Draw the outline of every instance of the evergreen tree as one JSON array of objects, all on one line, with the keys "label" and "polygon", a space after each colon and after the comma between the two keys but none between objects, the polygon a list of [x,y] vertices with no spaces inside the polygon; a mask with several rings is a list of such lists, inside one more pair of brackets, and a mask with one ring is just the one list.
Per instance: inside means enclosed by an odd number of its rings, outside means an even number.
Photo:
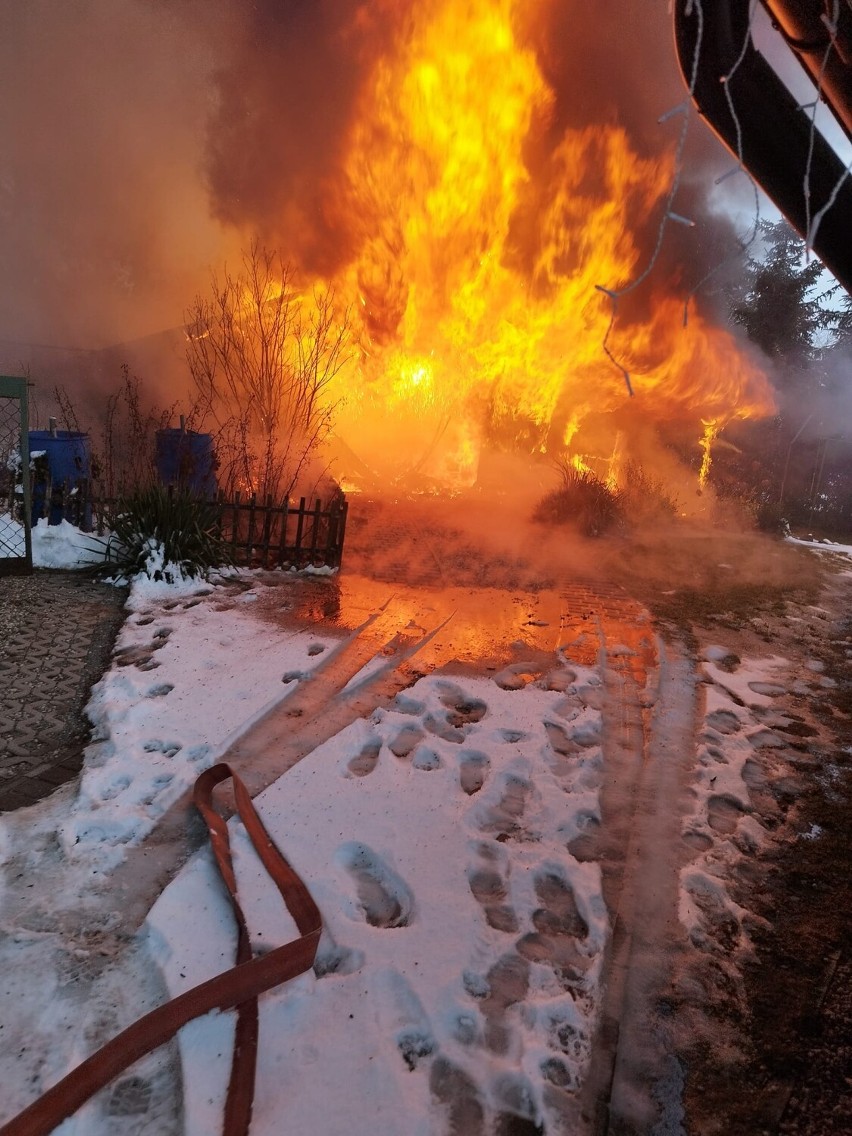
[{"label": "evergreen tree", "polygon": [[784,220],[777,222],[762,221],[759,225],[759,256],[750,256],[743,277],[730,293],[731,313],[733,321],[743,327],[748,337],[772,359],[789,364],[803,364],[818,357],[839,329],[842,312],[825,305],[837,289],[830,286],[819,291],[824,269],[818,259],[806,259],[804,243]]},{"label": "evergreen tree", "polygon": [[[837,361],[848,353],[852,324],[852,302],[827,278],[821,262],[806,257],[804,243],[785,222],[761,222],[754,255],[750,256],[739,281],[728,291],[731,318],[774,364],[769,369],[779,397],[779,412],[770,420],[742,423],[728,433],[740,452],[731,451],[714,464],[713,483],[720,495],[734,497],[751,507],[760,526],[776,530],[784,520],[797,526],[841,528],[849,523],[852,488],[849,445],[836,436],[837,424],[827,412],[844,369]],[[825,457],[829,439],[833,439],[828,462]]]}]

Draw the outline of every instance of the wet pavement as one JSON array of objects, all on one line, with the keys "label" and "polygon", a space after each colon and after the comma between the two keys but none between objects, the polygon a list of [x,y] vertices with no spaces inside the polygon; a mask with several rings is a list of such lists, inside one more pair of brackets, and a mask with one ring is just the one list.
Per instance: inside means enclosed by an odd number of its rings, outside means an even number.
[{"label": "wet pavement", "polygon": [[40,570],[29,576],[0,576],[0,813],[34,804],[77,775],[81,768],[84,748],[89,739],[89,725],[83,713],[91,689],[109,664],[113,643],[124,618],[123,607],[127,592],[79,572]]}]

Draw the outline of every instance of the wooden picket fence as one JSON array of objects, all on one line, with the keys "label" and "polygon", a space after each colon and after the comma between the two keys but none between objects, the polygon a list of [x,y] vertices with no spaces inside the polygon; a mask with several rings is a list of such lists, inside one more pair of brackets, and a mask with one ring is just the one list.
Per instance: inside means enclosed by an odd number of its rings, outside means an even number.
[{"label": "wooden picket fence", "polygon": [[[340,568],[342,560],[348,505],[342,493],[325,506],[318,497],[311,503],[303,496],[296,505],[288,499],[276,504],[270,495],[260,501],[255,494],[243,497],[239,492],[230,500],[221,492],[215,500],[220,536],[228,547],[231,560],[237,566],[304,569],[310,567]],[[120,505],[120,498],[99,497],[93,493],[90,481],[79,481],[73,486],[68,482],[46,485],[42,493],[34,498],[34,518],[48,516],[51,524],[65,519],[83,530],[104,537],[111,530],[111,521]]]},{"label": "wooden picket fence", "polygon": [[345,498],[335,499],[327,508],[316,498],[312,506],[302,496],[297,506],[286,500],[276,505],[269,496],[261,503],[253,494],[244,502],[238,492],[232,502],[220,495],[218,501],[220,530],[231,551],[233,563],[264,567],[326,567],[337,568],[341,565],[348,507]]}]

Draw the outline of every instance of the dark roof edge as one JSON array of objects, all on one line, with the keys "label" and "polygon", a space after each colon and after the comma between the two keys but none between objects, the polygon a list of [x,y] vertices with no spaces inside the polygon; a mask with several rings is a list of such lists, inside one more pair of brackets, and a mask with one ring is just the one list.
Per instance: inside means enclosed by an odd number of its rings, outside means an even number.
[{"label": "dark roof edge", "polygon": [[[699,20],[703,21],[693,100],[703,117],[802,237],[807,239],[809,223],[836,191],[834,203],[825,213],[810,244],[814,251],[846,291],[852,292],[852,177],[846,176],[844,164],[818,131],[812,131],[810,116],[798,104],[774,70],[752,44],[749,33],[750,0],[714,0],[713,4],[696,5],[687,0],[674,0],[674,26],[676,50],[684,80],[689,87],[694,66]],[[742,59],[727,87],[736,110],[736,120],[731,112],[723,79],[734,67],[742,52]],[[804,189],[809,160],[810,211]]]}]

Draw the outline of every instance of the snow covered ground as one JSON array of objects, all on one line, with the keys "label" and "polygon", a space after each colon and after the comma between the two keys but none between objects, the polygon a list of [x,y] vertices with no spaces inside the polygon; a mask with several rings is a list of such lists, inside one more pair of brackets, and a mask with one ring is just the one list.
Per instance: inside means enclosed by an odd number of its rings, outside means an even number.
[{"label": "snow covered ground", "polygon": [[[490,1132],[511,1121],[572,1131],[598,1016],[609,925],[599,863],[573,857],[567,847],[599,822],[603,776],[601,666],[578,665],[566,641],[546,667],[430,674],[318,747],[255,799],[261,816],[321,908],[325,928],[315,969],[263,998],[253,1136],[292,1130],[351,1136],[378,1131],[405,1136]],[[334,656],[342,639],[305,626],[284,628],[257,615],[269,584],[243,573],[239,593],[227,584],[134,585],[112,666],[93,690],[88,709],[94,731],[80,782],[32,809],[0,817],[0,1084],[0,1121],[7,1119],[94,1048],[148,1008],[232,965],[235,937],[230,908],[207,851],[197,852],[159,897],[140,932],[121,926],[121,895],[110,894],[109,874],[144,839],[197,775]],[[733,856],[750,854],[764,837],[749,810],[749,791],[772,753],[771,705],[795,683],[784,659],[733,660],[724,645],[703,653],[707,698],[684,837],[696,854],[680,874],[680,918],[695,946],[723,935],[747,938],[750,916],[733,902],[724,883]],[[230,1059],[233,1016],[213,1014],[186,1027],[167,1057],[124,1078],[63,1127],[64,1136],[141,1133],[207,1134],[218,1130]],[[234,837],[239,888],[257,952],[293,938],[294,926],[237,826]],[[610,644],[610,656],[632,649]]]},{"label": "snow covered ground", "polygon": [[[486,678],[426,676],[386,709],[350,726],[263,793],[256,802],[272,833],[308,884],[322,911],[326,928],[316,969],[264,1000],[255,1132],[278,1132],[283,1100],[292,1122],[329,1133],[373,1132],[379,1116],[385,1132],[438,1133],[448,1114],[471,1117],[506,1112],[531,1118],[564,1108],[588,1061],[607,924],[597,864],[576,862],[565,846],[597,812],[601,762],[598,675],[561,657],[534,683],[511,668]],[[71,895],[88,904],[113,867],[148,834],[175,798],[271,705],[287,696],[336,646],[309,629],[286,633],[253,614],[261,584],[238,595],[200,584],[167,589],[136,584],[110,670],[94,688],[88,709],[94,731],[79,788],[0,821],[0,839],[7,883],[2,985],[4,1033],[0,1078],[13,1089],[0,1108],[13,1111],[80,1057],[80,1039],[74,1030],[55,1038],[65,988],[54,956],[63,932],[48,927],[52,908],[67,909]],[[142,936],[119,966],[158,971],[156,985],[176,994],[231,963],[234,937],[231,916],[207,852],[193,859],[156,903]],[[184,1030],[180,1042],[187,1133],[215,1132],[226,1075],[231,1019],[215,1015]],[[293,937],[292,923],[264,882],[246,843],[236,836],[238,876],[258,949]],[[50,860],[54,873],[38,879],[39,899],[17,892],[17,881]],[[80,1132],[100,1132],[99,1122],[91,1108]],[[146,987],[148,976],[125,973],[126,986]],[[102,998],[114,998],[115,981],[103,981]],[[100,995],[97,981],[89,992],[92,1007]]]},{"label": "snow covered ground", "polygon": [[[49,525],[47,518],[41,518],[31,532],[33,565],[42,568],[75,568],[90,564],[100,563],[104,558],[105,542],[93,534],[84,533],[64,519],[57,525]],[[8,514],[0,514],[0,541],[5,547],[18,550],[23,554],[24,542],[24,529]]]},{"label": "snow covered ground", "polygon": [[[582,692],[595,684],[595,675],[566,665],[548,677],[547,689],[502,690],[493,680],[424,678],[387,710],[350,726],[259,796],[256,803],[273,836],[305,879],[323,914],[325,930],[316,969],[263,1001],[261,1056],[253,1133],[279,1133],[283,1100],[292,1129],[365,1135],[380,1130],[424,1135],[437,1131],[442,1104],[477,1117],[486,1106],[531,1118],[548,1113],[548,1086],[577,1088],[588,1059],[607,922],[597,865],[576,863],[565,848],[597,807],[596,790],[600,773],[599,712],[585,705]],[[234,934],[227,903],[211,879],[211,858],[205,854],[185,869],[156,904],[148,921],[152,947],[173,995],[216,972],[234,951]],[[181,1040],[188,1134],[214,1131],[227,1083],[231,1022],[219,1018],[186,1029]],[[258,951],[294,937],[294,927],[246,841],[237,839],[236,871]],[[209,949],[200,965],[187,968],[200,927],[186,916],[199,892],[220,897],[206,912],[202,936]],[[548,724],[582,745],[577,761],[562,762],[547,745]],[[559,941],[558,953],[549,949],[549,936]]]}]

